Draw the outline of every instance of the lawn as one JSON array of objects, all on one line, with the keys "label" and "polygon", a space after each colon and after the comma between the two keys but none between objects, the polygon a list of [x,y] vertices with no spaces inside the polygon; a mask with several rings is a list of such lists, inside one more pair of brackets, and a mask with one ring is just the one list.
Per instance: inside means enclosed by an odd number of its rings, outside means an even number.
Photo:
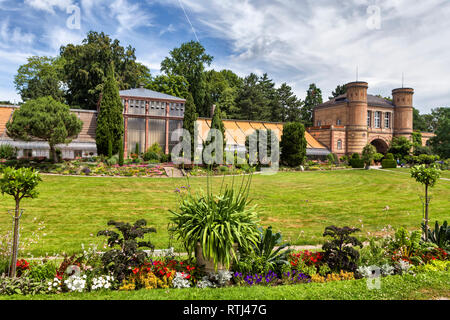
[{"label": "lawn", "polygon": [[[285,172],[270,176],[254,175],[252,184],[251,197],[257,208],[263,226],[271,225],[282,232],[285,239],[294,244],[317,244],[323,241],[322,235],[324,227],[332,224],[356,226],[362,229],[361,236],[377,233],[386,226],[418,228],[422,219],[422,205],[419,197],[423,191],[422,187],[406,174],[372,170],[347,170],[343,171]],[[38,199],[23,199],[22,206],[25,210],[21,223],[23,230],[21,238],[28,246],[28,251],[34,255],[41,255],[81,251],[81,244],[100,243],[101,239],[95,236],[97,232],[105,228],[108,220],[112,219],[131,222],[144,217],[158,232],[150,236],[157,248],[167,248],[169,244],[168,224],[170,215],[169,210],[176,208],[178,198],[175,188],[188,184],[185,178],[115,178],[50,176],[46,175],[38,188],[40,193]],[[431,219],[442,221],[450,218],[450,181],[440,180],[432,190]],[[3,196],[0,206],[0,235],[11,229],[11,220],[6,211],[14,207],[10,196]],[[190,178],[189,183],[193,190],[206,189],[206,178]],[[216,176],[213,180],[214,189],[219,190],[223,178]],[[35,243],[27,240],[32,232],[37,232],[41,238]],[[173,239],[172,245],[181,250],[181,244]],[[44,230],[38,231],[40,221],[45,225]],[[232,178],[227,177],[226,181],[230,182]]]},{"label": "lawn", "polygon": [[323,283],[316,283],[278,286],[274,287],[265,286],[247,287],[233,287],[200,289],[196,288],[190,289],[162,289],[131,291],[108,291],[85,293],[71,293],[55,295],[48,295],[24,296],[20,295],[10,296],[0,296],[0,299],[7,299],[62,300],[194,300],[317,300],[385,300],[392,299],[396,300],[417,299],[450,299],[450,272],[433,272],[431,273],[421,273],[416,275],[392,276],[381,278],[380,289],[368,289],[366,279]]}]

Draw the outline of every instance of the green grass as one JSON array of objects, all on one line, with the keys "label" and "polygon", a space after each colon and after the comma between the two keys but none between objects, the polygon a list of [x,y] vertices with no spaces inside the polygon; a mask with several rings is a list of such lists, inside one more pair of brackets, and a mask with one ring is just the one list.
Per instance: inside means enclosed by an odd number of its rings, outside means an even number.
[{"label": "green grass", "polygon": [[[390,168],[385,170],[390,170],[395,172],[399,172],[406,173],[410,174],[410,168]],[[450,170],[442,170],[441,173],[441,178],[443,178],[450,179]]]},{"label": "green grass", "polygon": [[[423,192],[422,186],[405,174],[373,170],[345,170],[340,171],[292,172],[281,173],[271,176],[254,175],[251,196],[257,206],[262,226],[271,225],[293,244],[318,244],[323,242],[322,234],[325,227],[332,224],[356,226],[362,229],[361,236],[375,233],[388,224],[397,227],[418,228],[422,219],[422,205],[419,197]],[[105,228],[108,220],[133,221],[143,217],[159,232],[150,236],[157,248],[168,248],[169,242],[167,227],[170,215],[169,209],[175,209],[177,204],[176,188],[187,184],[185,179],[69,177],[59,176],[44,176],[39,188],[40,196],[36,199],[24,199],[21,204],[25,211],[21,221],[23,243],[38,226],[38,221],[44,221],[45,229],[39,233],[42,238],[36,243],[29,243],[29,253],[40,255],[79,251],[82,244],[99,243],[102,239],[95,236],[97,232]],[[450,205],[450,181],[440,180],[431,191],[432,199],[430,210],[431,221],[449,219]],[[11,220],[6,211],[13,208],[13,200],[5,195],[0,203],[0,235],[11,229]],[[190,178],[193,191],[206,187],[206,177]],[[215,177],[213,185],[217,191],[223,178]],[[181,249],[180,242],[174,241],[175,247]],[[225,181],[232,181],[229,176]],[[390,210],[383,210],[388,205]]]},{"label": "green grass", "polygon": [[424,273],[416,275],[392,276],[381,278],[380,289],[368,289],[366,279],[325,283],[316,283],[280,286],[274,287],[259,286],[253,287],[230,287],[215,289],[162,289],[131,291],[132,292],[107,291],[87,293],[72,293],[56,295],[18,296],[0,296],[0,299],[64,300],[108,300],[112,299],[117,300],[282,300],[312,300],[378,300],[435,299],[450,298],[450,272],[434,272],[432,273]]}]

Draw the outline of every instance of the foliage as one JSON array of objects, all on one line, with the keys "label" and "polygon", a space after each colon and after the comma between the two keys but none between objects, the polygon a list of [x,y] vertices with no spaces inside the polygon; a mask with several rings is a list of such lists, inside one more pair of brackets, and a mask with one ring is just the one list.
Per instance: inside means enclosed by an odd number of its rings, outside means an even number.
[{"label": "foliage", "polygon": [[306,148],[307,144],[305,136],[305,128],[302,123],[296,122],[292,122],[284,125],[280,144],[281,152],[281,162],[287,166],[294,167],[303,164],[306,157]]},{"label": "foliage", "polygon": [[123,108],[117,83],[115,79],[113,66],[111,65],[108,69],[106,80],[103,87],[99,113],[97,120],[96,137],[97,153],[103,155],[109,155],[109,148],[111,148],[112,154],[117,154],[119,151],[124,131]]},{"label": "foliage", "polygon": [[437,127],[435,131],[435,136],[430,139],[430,144],[434,152],[442,158],[450,158],[450,108],[441,108],[437,110],[433,110],[436,114],[438,116],[437,121]]},{"label": "foliage", "polygon": [[124,164],[124,147],[123,136],[120,141],[119,148],[119,158],[118,162],[119,166],[123,166]]},{"label": "foliage", "polygon": [[289,247],[289,243],[282,243],[282,237],[281,232],[273,233],[271,225],[269,227],[264,230],[261,228],[259,228],[259,239],[252,251],[252,255],[259,257],[259,264],[265,265],[271,270],[277,272],[281,269],[283,265],[288,264],[288,256],[291,251],[290,249],[284,250]]},{"label": "foliage", "polygon": [[444,221],[444,222],[440,227],[438,221],[436,221],[434,230],[428,229],[428,231],[425,227],[425,224],[421,224],[423,232],[424,233],[428,233],[428,241],[435,244],[440,248],[445,249],[450,249],[450,228],[447,223],[447,221]]},{"label": "foliage", "polygon": [[204,71],[205,67],[210,65],[213,59],[213,57],[205,53],[205,49],[199,42],[191,41],[182,44],[179,48],[175,48],[170,51],[170,56],[165,58],[161,63],[161,71],[168,75],[172,75],[183,76],[187,81],[189,85],[189,91],[193,98],[194,103],[200,116],[208,116],[209,106],[205,106],[205,92],[206,88]]},{"label": "foliage", "polygon": [[167,75],[163,74],[155,77],[151,81],[145,88],[158,92],[181,98],[187,98],[189,94],[188,87],[189,89],[189,83],[184,76],[171,74]]},{"label": "foliage", "polygon": [[406,138],[406,137],[401,136],[399,137],[395,137],[393,138],[389,149],[388,152],[393,154],[396,158],[402,160],[405,156],[409,155],[412,145],[411,141]]},{"label": "foliage", "polygon": [[323,102],[322,97],[322,93],[320,89],[316,87],[317,86],[313,83],[314,84],[310,84],[304,103],[304,105],[301,110],[301,116],[302,122],[306,128],[314,125],[313,122],[313,111],[314,107],[315,107]]},{"label": "foliage", "polygon": [[0,159],[8,159],[6,160],[15,159],[17,156],[17,148],[14,147],[9,144],[1,144],[0,147]]},{"label": "foliage", "polygon": [[16,201],[16,203],[24,198],[36,198],[38,194],[36,188],[40,181],[42,180],[38,172],[31,168],[22,168],[16,169],[9,167],[3,168],[3,174],[0,180],[0,186],[2,194],[7,194],[13,196]]},{"label": "foliage", "polygon": [[198,115],[196,111],[196,106],[193,99],[191,94],[188,94],[185,105],[185,111],[183,121],[183,129],[189,132],[190,138],[191,152],[190,159],[192,161],[194,160],[196,145],[197,147],[197,138],[195,135]]},{"label": "foliage", "polygon": [[63,69],[64,81],[67,86],[66,98],[69,105],[76,108],[95,110],[101,93],[103,91],[107,76],[107,72],[113,63],[115,77],[120,90],[136,88],[142,83],[148,83],[150,78],[150,72],[148,68],[142,64],[136,61],[135,48],[129,46],[125,48],[121,46],[119,40],[116,39],[112,40],[107,34],[90,31],[80,45],[69,44],[60,48],[60,56],[64,61]]},{"label": "foliage", "polygon": [[189,255],[196,249],[198,243],[200,244],[204,258],[213,260],[216,269],[219,263],[229,267],[237,258],[232,246],[237,243],[240,251],[247,252],[258,243],[258,232],[256,228],[256,215],[254,207],[249,207],[248,197],[251,181],[250,177],[246,182],[244,178],[239,188],[235,189],[233,185],[226,185],[224,191],[218,195],[214,196],[209,188],[207,194],[193,195],[189,192],[182,198],[177,211],[170,211],[173,215],[170,219],[174,226],[170,230],[182,241]]},{"label": "foliage", "polygon": [[382,168],[384,169],[389,168],[396,168],[397,166],[397,162],[394,160],[387,159],[383,159],[381,163],[382,164]]},{"label": "foliage", "polygon": [[43,261],[42,261],[31,263],[31,266],[29,270],[25,275],[34,281],[39,282],[52,279],[54,278],[56,271],[56,265],[54,262],[45,260]]},{"label": "foliage", "polygon": [[433,187],[436,183],[438,180],[440,176],[440,170],[433,166],[428,167],[424,165],[419,165],[411,168],[411,177],[414,178],[417,182],[422,184],[426,186],[427,187]]},{"label": "foliage", "polygon": [[371,165],[376,153],[376,149],[372,144],[368,144],[363,148],[362,155],[362,156],[364,163],[366,166],[367,167]]},{"label": "foliage", "polygon": [[[249,157],[249,163],[252,165],[258,164],[259,165],[267,165],[271,163],[272,157],[272,143],[277,142],[278,138],[273,130],[259,129],[255,129],[250,135],[246,136],[245,145],[247,151],[248,149]],[[256,145],[256,154],[250,154],[250,141],[254,141]],[[263,150],[267,155],[261,159]],[[275,161],[279,161],[276,158]]]},{"label": "foliage", "polygon": [[[212,117],[210,130],[206,139],[203,150],[205,152],[207,147],[210,145],[215,145],[215,139],[219,138],[212,134],[211,130],[216,130],[220,132],[222,136],[222,141],[221,152],[219,152],[219,155],[222,154],[222,159],[216,159],[216,155],[217,149],[211,154],[212,158],[212,163],[207,163],[210,164],[220,164],[223,162],[223,158],[226,145],[225,128],[222,119],[220,107],[216,106],[213,117]],[[219,162],[217,163],[216,160]],[[219,143],[221,142],[216,142]]]},{"label": "foliage", "polygon": [[29,100],[13,113],[12,118],[6,125],[8,136],[14,139],[18,139],[28,141],[35,139],[41,139],[47,141],[50,147],[50,155],[55,160],[55,147],[57,144],[68,143],[79,134],[82,128],[82,121],[76,115],[71,113],[69,107],[55,100],[51,97],[43,97],[35,100]]},{"label": "foliage", "polygon": [[[143,219],[137,221],[132,225],[123,222],[109,221],[107,225],[113,226],[122,234],[122,238],[118,232],[108,230],[100,231],[96,234],[99,236],[104,236],[108,237],[107,244],[112,249],[104,253],[102,257],[102,261],[104,265],[105,270],[112,273],[117,280],[121,281],[130,273],[130,269],[138,267],[145,262],[147,254],[139,248],[145,247],[153,249],[154,247],[150,241],[137,241],[137,238],[144,238],[145,234],[155,232],[157,229],[145,227],[148,223]],[[118,245],[120,249],[113,249]]]},{"label": "foliage", "polygon": [[65,93],[61,85],[63,76],[62,69],[64,63],[63,59],[44,56],[32,56],[27,58],[27,63],[20,66],[14,79],[15,87],[24,102],[46,96],[50,96],[55,100],[59,102],[64,102],[64,95]]},{"label": "foliage", "polygon": [[328,236],[332,237],[332,240],[327,241],[323,244],[322,248],[324,252],[324,259],[330,268],[332,270],[337,271],[342,270],[352,272],[356,270],[359,257],[359,252],[353,247],[360,246],[362,249],[362,243],[355,237],[350,235],[360,230],[356,228],[348,227],[341,228],[334,226],[325,227],[324,237]]},{"label": "foliage", "polygon": [[142,157],[144,161],[148,161],[155,160],[159,161],[160,157],[159,154],[149,149],[144,153]]},{"label": "foliage", "polygon": [[381,153],[375,153],[374,156],[374,161],[376,162],[380,162],[384,157],[385,156]]},{"label": "foliage", "polygon": [[47,292],[46,285],[42,282],[37,282],[32,279],[27,277],[15,278],[10,278],[2,276],[0,278],[0,295],[14,295],[18,294],[23,295],[30,295],[43,294]]},{"label": "foliage", "polygon": [[363,247],[360,251],[360,256],[358,264],[362,266],[379,266],[392,262],[387,251],[387,245],[388,245],[384,239],[378,240],[374,238],[371,238],[368,246]]},{"label": "foliage", "polygon": [[420,248],[420,242],[421,236],[420,231],[415,230],[410,233],[404,228],[402,227],[395,231],[394,238],[389,243],[389,250],[393,255],[391,260],[397,261],[402,260],[416,263],[420,263],[416,254]]},{"label": "foliage", "polygon": [[332,92],[332,96],[329,96],[329,100],[333,100],[332,99],[344,94],[347,92],[347,88],[345,84],[341,85],[337,85],[336,89]]}]

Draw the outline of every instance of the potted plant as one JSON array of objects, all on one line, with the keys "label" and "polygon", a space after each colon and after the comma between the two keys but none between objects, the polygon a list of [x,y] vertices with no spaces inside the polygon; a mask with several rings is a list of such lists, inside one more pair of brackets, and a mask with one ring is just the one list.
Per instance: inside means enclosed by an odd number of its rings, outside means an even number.
[{"label": "potted plant", "polygon": [[235,188],[234,184],[226,185],[223,192],[214,196],[208,183],[208,192],[204,194],[192,194],[189,188],[177,189],[182,197],[177,211],[170,211],[174,216],[170,218],[173,225],[169,230],[182,240],[189,255],[195,252],[198,266],[203,267],[207,273],[222,269],[228,269],[237,258],[236,250],[247,251],[257,244],[259,235],[257,227],[257,216],[254,207],[249,206],[248,194],[250,185],[251,177],[246,180],[245,176],[239,187]]}]

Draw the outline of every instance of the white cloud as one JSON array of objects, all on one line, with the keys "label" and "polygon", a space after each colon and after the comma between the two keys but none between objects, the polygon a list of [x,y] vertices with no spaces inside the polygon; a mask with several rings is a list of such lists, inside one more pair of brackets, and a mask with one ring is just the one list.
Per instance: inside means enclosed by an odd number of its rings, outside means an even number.
[{"label": "white cloud", "polygon": [[132,4],[125,0],[114,0],[109,7],[111,11],[112,16],[116,18],[119,23],[117,30],[119,34],[125,31],[131,31],[137,27],[146,26],[151,26],[151,19],[150,15],[144,12],[141,7],[137,4]]},{"label": "white cloud", "polygon": [[0,37],[2,41],[0,46],[4,47],[28,45],[32,44],[35,37],[32,33],[23,32],[21,28],[17,27],[11,27],[9,19],[5,19],[0,25]]},{"label": "white cloud", "polygon": [[[369,81],[369,91],[375,94],[390,95],[392,89],[401,86],[401,74],[405,72],[405,86],[414,86],[416,106],[427,112],[431,106],[450,104],[450,94],[446,84],[450,83],[450,42],[445,39],[450,39],[450,2],[443,0],[415,1],[395,0],[366,1],[362,0],[330,1],[295,1],[285,0],[271,1],[231,0],[227,1],[215,0],[183,0],[183,4],[190,12],[190,18],[200,35],[222,39],[231,44],[231,54],[227,57],[217,57],[215,63],[245,73],[263,70],[279,82],[292,83],[298,96],[303,97],[310,82],[314,82],[321,88],[325,100],[337,85],[355,80],[356,67],[359,66],[359,79]],[[381,11],[381,29],[370,30],[367,26],[367,8],[371,5],[377,5]],[[175,7],[179,6],[178,0],[165,0]]]},{"label": "white cloud", "polygon": [[73,0],[25,0],[25,3],[35,9],[45,11],[53,14],[55,13],[54,8],[55,7],[59,9],[59,10],[63,10],[65,11],[69,6],[73,4]]}]

